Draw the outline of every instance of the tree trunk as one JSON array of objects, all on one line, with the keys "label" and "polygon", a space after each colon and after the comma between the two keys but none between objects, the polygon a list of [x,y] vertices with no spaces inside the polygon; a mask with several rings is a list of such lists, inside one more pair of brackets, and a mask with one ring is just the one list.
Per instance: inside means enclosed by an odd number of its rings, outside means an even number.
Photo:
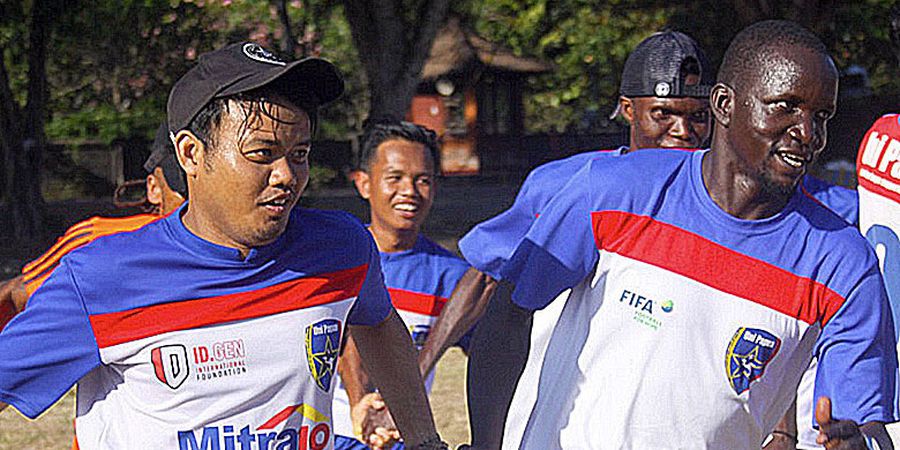
[{"label": "tree trunk", "polygon": [[22,243],[32,239],[43,230],[43,211],[44,203],[41,191],[41,168],[45,140],[44,130],[48,87],[45,68],[51,6],[44,0],[35,0],[32,5],[29,31],[27,102],[23,109],[16,102],[10,89],[8,76],[5,66],[0,68],[0,143],[3,151],[4,186],[3,197],[8,209],[7,229],[15,242]]},{"label": "tree trunk", "polygon": [[[283,32],[282,38],[281,51],[289,55],[293,58],[297,58],[297,40],[294,34],[287,8],[287,0],[275,0],[274,2],[277,9],[279,18]],[[301,27],[301,33],[304,31]]]},{"label": "tree trunk", "polygon": [[409,107],[434,38],[440,26],[444,25],[449,9],[449,0],[422,0],[412,19],[408,19],[404,11],[405,6],[401,0],[344,0],[345,12],[355,44],[367,75],[371,100],[368,118],[387,117],[403,118]]}]

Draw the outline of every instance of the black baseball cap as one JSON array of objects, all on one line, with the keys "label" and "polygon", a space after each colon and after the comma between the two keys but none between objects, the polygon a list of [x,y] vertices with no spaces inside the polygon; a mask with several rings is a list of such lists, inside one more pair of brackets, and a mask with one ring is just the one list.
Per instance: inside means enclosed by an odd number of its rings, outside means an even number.
[{"label": "black baseball cap", "polygon": [[235,43],[201,55],[197,65],[192,68],[175,83],[168,97],[167,112],[169,130],[174,133],[187,127],[191,121],[211,100],[241,93],[264,87],[271,87],[298,106],[314,108],[335,100],[343,93],[344,85],[341,74],[331,62],[317,58],[306,58],[294,61],[282,60],[258,44],[250,42]]},{"label": "black baseball cap", "polygon": [[142,167],[149,173],[152,173],[156,167],[161,167],[166,182],[171,189],[179,193],[182,197],[187,198],[186,176],[179,164],[175,155],[174,146],[170,138],[167,125],[164,121],[158,128],[153,142],[151,148],[151,154]]},{"label": "black baseball cap", "polygon": [[[703,98],[707,97],[716,81],[709,61],[697,42],[684,33],[672,31],[656,33],[642,41],[628,56],[622,74],[619,94],[626,97],[693,97]],[[699,74],[699,80],[689,84],[688,74]]]}]

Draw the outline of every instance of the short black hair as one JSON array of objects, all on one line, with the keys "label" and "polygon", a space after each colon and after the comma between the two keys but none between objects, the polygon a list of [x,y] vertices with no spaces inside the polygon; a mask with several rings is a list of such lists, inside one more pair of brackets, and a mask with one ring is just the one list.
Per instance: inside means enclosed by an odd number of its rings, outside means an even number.
[{"label": "short black hair", "polygon": [[368,172],[372,161],[376,156],[378,146],[384,142],[393,139],[400,139],[423,144],[432,159],[436,172],[439,165],[439,151],[440,143],[436,133],[430,129],[423,126],[408,122],[389,118],[369,122],[365,125],[357,160],[356,169]]},{"label": "short black hair", "polygon": [[730,44],[724,55],[717,78],[718,82],[723,83],[735,89],[745,89],[746,74],[753,73],[781,49],[795,47],[808,49],[830,58],[829,54],[825,45],[814,33],[794,22],[782,20],[767,20],[750,25],[738,33]]},{"label": "short black hair", "polygon": [[[219,98],[215,98],[205,105],[189,123],[187,129],[190,131],[208,147],[215,147],[217,143],[213,139],[213,131],[219,127],[223,116],[229,109],[232,101],[238,104],[244,114],[244,129],[251,118],[257,114],[263,114],[271,117],[269,109],[266,105],[270,104],[273,97],[278,93],[272,89],[262,88],[259,89]],[[314,134],[317,124],[317,107],[304,104],[299,104],[294,105],[306,112],[310,120],[311,130]]]}]

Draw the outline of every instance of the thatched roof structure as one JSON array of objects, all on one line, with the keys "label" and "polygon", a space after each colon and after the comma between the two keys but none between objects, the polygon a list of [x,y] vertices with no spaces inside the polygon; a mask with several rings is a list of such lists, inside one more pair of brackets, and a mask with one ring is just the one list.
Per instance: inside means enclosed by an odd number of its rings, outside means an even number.
[{"label": "thatched roof structure", "polygon": [[451,17],[443,28],[437,33],[421,75],[422,80],[434,79],[447,74],[464,70],[474,63],[479,63],[492,68],[513,72],[526,73],[540,73],[549,71],[553,69],[553,65],[538,58],[523,57],[515,55],[511,50],[489,41],[462,27],[457,17]]}]

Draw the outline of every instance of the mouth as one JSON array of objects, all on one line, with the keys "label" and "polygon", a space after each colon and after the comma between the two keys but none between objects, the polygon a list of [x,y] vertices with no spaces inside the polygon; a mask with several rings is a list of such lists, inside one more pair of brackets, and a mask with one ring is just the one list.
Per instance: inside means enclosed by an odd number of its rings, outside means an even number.
[{"label": "mouth", "polygon": [[275,215],[282,215],[288,210],[292,203],[293,196],[290,194],[281,194],[260,202],[259,205],[269,212]]},{"label": "mouth", "polygon": [[408,218],[414,217],[418,214],[420,210],[420,206],[415,203],[408,203],[404,202],[392,205],[392,209],[397,212],[402,216]]},{"label": "mouth", "polygon": [[805,157],[798,154],[786,151],[776,151],[775,154],[780,161],[785,165],[790,168],[797,171],[803,170],[807,165],[811,163],[811,157]]}]

